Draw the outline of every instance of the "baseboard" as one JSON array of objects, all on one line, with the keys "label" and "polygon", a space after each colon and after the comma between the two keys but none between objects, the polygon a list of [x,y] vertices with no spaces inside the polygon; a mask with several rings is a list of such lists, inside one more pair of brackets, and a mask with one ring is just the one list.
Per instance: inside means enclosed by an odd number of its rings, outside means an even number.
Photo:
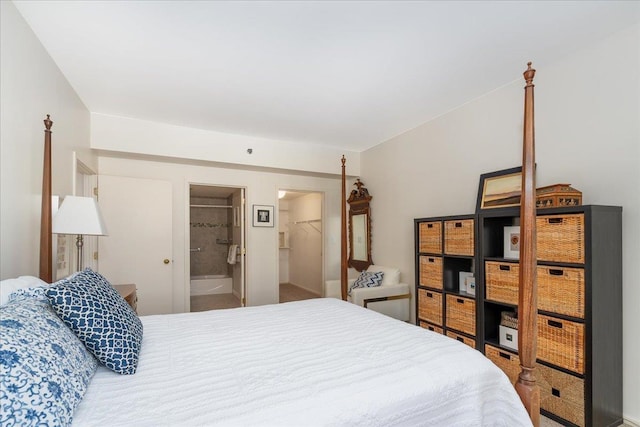
[{"label": "baseboard", "polygon": [[314,290],[312,290],[306,287],[292,282],[289,282],[287,283],[297,287],[309,292],[319,297],[323,296],[321,294]]}]

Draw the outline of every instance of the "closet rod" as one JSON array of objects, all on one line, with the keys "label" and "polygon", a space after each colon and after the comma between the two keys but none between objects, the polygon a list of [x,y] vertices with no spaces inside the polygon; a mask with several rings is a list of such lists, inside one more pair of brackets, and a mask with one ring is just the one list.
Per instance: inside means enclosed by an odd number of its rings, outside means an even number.
[{"label": "closet rod", "polygon": [[295,221],[294,224],[306,224],[314,222],[321,222],[321,219],[315,219],[313,220]]},{"label": "closet rod", "polygon": [[294,225],[301,224],[309,224],[309,226],[315,230],[320,233],[322,232],[321,229],[318,228],[311,223],[317,222],[321,222],[321,219],[313,219],[315,220],[296,221],[295,220]]},{"label": "closet rod", "polygon": [[199,205],[191,204],[190,207],[203,208],[231,208],[234,206],[226,205]]}]

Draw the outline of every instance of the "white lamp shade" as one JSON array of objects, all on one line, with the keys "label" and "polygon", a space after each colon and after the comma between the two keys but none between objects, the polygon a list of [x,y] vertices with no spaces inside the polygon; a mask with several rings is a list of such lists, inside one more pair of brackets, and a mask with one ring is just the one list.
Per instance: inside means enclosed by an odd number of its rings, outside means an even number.
[{"label": "white lamp shade", "polygon": [[97,235],[107,235],[107,230],[97,203],[92,197],[65,196],[61,206],[54,216],[52,225],[53,233],[58,234]]}]

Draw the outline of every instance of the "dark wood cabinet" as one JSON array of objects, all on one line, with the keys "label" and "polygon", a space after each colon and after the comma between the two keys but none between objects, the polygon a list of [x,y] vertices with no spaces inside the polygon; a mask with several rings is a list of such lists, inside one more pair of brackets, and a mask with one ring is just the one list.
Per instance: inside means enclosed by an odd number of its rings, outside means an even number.
[{"label": "dark wood cabinet", "polygon": [[440,332],[476,348],[477,344],[477,329],[476,298],[475,293],[467,292],[464,277],[473,275],[475,263],[476,220],[474,215],[464,215],[462,216],[441,217],[415,220],[416,268],[416,303],[418,324],[428,329]]},{"label": "dark wood cabinet", "polygon": [[[538,285],[537,358],[536,376],[541,392],[541,413],[568,426],[608,426],[622,424],[622,208],[603,206],[575,206],[571,207],[539,209],[537,213],[537,281]],[[460,340],[473,338],[472,346],[483,352],[515,382],[520,371],[517,350],[500,343],[500,329],[503,312],[517,312],[518,290],[518,258],[512,258],[518,242],[508,240],[519,224],[519,208],[501,208],[482,211],[476,214],[452,217],[422,218],[414,220],[416,248],[416,311],[418,324]],[[446,254],[445,221],[473,220],[475,231],[473,256]],[[425,224],[442,224],[441,252],[424,250],[438,247],[420,244],[428,239],[424,236]],[[476,284],[476,296],[470,296],[458,290],[460,271],[473,271]]]}]

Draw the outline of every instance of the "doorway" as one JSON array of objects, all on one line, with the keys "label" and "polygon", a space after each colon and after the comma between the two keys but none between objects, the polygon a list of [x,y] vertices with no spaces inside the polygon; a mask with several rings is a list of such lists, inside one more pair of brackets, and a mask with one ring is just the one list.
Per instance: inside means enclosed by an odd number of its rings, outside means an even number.
[{"label": "doorway", "polygon": [[244,206],[244,188],[189,184],[189,276],[190,312],[240,307],[245,305],[244,254],[245,217]]},{"label": "doorway", "polygon": [[279,260],[279,302],[285,302],[322,297],[323,285],[323,222],[322,218],[324,197],[323,193],[319,192],[296,190],[280,190],[278,206]]}]

